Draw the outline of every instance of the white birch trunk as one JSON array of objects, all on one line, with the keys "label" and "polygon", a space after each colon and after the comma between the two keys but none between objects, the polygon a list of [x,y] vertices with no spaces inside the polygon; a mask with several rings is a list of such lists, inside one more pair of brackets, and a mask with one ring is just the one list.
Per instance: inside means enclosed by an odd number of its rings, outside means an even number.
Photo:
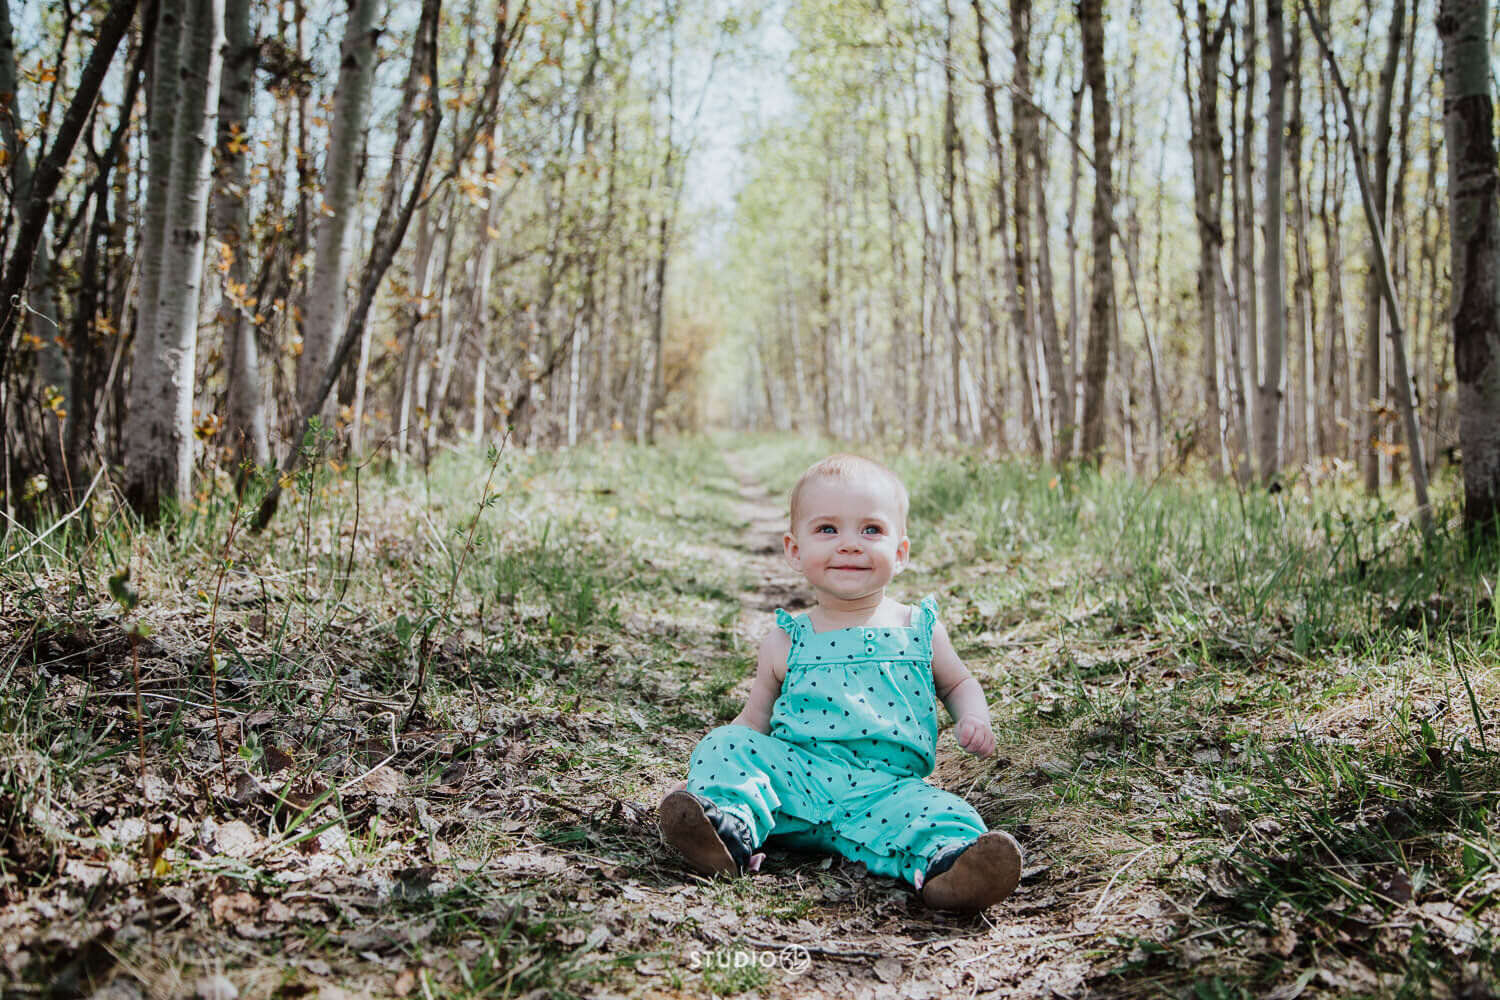
[{"label": "white birch trunk", "polygon": [[[306,409],[331,359],[346,318],[346,292],[351,256],[351,224],[357,217],[357,168],[370,99],[377,49],[375,28],[383,0],[352,0],[342,44],[339,80],[336,92],[332,128],[323,175],[322,206],[316,232],[316,258],[305,310],[302,353],[298,363],[297,394],[300,409]],[[332,412],[332,397],[324,406],[325,415]]]},{"label": "white birch trunk", "polygon": [[221,297],[219,315],[227,367],[227,417],[224,435],[233,460],[247,459],[260,466],[269,464],[270,455],[256,331],[247,320],[246,309],[255,309],[244,302],[250,273],[248,262],[250,226],[247,198],[249,179],[247,146],[255,57],[249,26],[249,0],[225,0],[226,53],[219,105],[218,134],[220,173],[214,200],[216,234],[231,254],[226,279],[229,286]]},{"label": "white birch trunk", "polygon": [[147,144],[148,170],[145,185],[145,204],[139,245],[140,275],[137,312],[136,350],[152,356],[160,352],[154,347],[156,306],[159,289],[167,217],[178,82],[178,54],[184,34],[183,14],[175,4],[161,4],[154,36],[147,118]]},{"label": "white birch trunk", "polygon": [[184,5],[182,40],[178,64],[171,164],[153,339],[143,345],[138,341],[134,361],[125,457],[126,493],[137,510],[150,518],[161,514],[164,500],[184,504],[190,499],[194,443],[192,416],[197,332],[211,168],[224,40],[225,0],[194,0]]}]

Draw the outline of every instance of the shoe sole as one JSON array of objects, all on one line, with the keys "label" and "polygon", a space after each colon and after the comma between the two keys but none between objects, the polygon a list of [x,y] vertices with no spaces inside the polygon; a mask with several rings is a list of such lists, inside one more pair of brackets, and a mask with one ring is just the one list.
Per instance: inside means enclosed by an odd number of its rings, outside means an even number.
[{"label": "shoe sole", "polygon": [[921,893],[924,902],[929,908],[965,912],[978,912],[1007,898],[1014,890],[1020,878],[1022,863],[1022,853],[1016,841],[1007,832],[991,831],[980,836],[958,859],[953,867],[925,883]]},{"label": "shoe sole", "polygon": [[676,791],[668,795],[659,806],[659,827],[664,840],[682,854],[696,870],[711,875],[738,874],[739,869],[699,802],[693,795],[685,791]]}]

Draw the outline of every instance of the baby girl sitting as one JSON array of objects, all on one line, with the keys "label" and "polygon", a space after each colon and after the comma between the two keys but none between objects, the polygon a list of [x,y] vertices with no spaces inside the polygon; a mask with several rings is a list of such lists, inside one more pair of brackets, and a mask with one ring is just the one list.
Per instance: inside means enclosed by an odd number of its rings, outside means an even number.
[{"label": "baby girl sitting", "polygon": [[810,467],[790,493],[791,525],[784,537],[784,555],[812,588],[817,606],[807,615],[777,611],[778,626],[760,645],[756,675],[745,707],[732,724],[711,730],[692,753],[686,788],[668,794],[658,814],[663,835],[694,867],[712,874],[757,870],[763,856],[756,851],[772,835],[788,846],[837,854],[866,864],[869,871],[907,880],[930,907],[976,912],[1009,896],[1021,875],[1021,851],[1011,835],[987,830],[976,811],[962,799],[923,781],[935,766],[938,699],[955,719],[957,742],[970,753],[988,757],[996,747],[984,693],[955,652],[930,596],[914,609],[885,596],[886,587],[908,562],[907,493],[898,476],[876,460],[837,454]]}]

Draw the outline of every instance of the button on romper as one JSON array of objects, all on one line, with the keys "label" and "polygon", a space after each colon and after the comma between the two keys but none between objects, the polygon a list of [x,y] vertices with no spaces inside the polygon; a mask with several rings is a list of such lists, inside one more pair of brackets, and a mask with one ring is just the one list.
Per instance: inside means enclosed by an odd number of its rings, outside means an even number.
[{"label": "button on romper", "polygon": [[743,726],[718,726],[699,743],[690,760],[688,789],[745,821],[757,847],[771,837],[798,849],[835,853],[866,864],[869,871],[911,882],[945,846],[972,843],[987,827],[967,802],[922,780],[934,769],[937,732],[936,698],[931,668],[931,641],[938,614],[933,596],[922,600],[908,627],[850,628],[816,633],[808,616],[776,611],[778,624],[791,638],[786,675],[772,713],[770,736]]}]

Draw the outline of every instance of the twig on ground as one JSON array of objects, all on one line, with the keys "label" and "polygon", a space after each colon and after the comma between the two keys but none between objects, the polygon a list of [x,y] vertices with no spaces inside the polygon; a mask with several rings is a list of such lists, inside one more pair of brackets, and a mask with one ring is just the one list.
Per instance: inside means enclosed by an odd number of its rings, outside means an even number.
[{"label": "twig on ground", "polygon": [[1106,885],[1095,904],[1090,911],[1093,914],[1098,914],[1105,904],[1109,893],[1117,881],[1143,856],[1155,849],[1155,845],[1149,845],[1130,857],[1121,868],[1117,870]]}]

